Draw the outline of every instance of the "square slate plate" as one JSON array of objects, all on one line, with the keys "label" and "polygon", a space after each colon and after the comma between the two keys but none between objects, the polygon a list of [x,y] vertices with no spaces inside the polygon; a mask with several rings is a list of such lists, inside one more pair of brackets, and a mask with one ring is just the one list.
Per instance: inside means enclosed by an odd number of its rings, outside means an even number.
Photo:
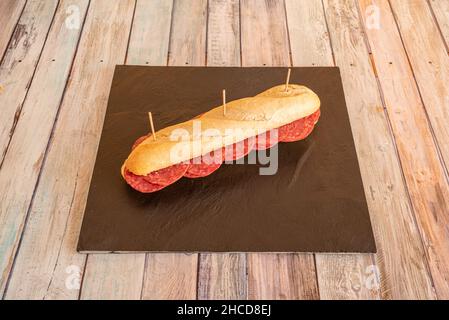
[{"label": "square slate plate", "polygon": [[322,101],[322,116],[313,133],[304,141],[280,144],[278,151],[279,164],[277,174],[270,176],[259,175],[259,164],[225,165],[210,176],[200,179],[182,179],[159,192],[151,194],[141,194],[128,187],[120,175],[120,168],[134,141],[149,131],[147,112],[152,110],[156,130],[190,119],[221,104],[221,89],[226,88],[228,101],[255,95],[273,86],[284,83],[287,72],[285,68],[158,67],[116,66],[105,120],[78,245],[79,252],[314,252],[376,252],[375,244],[338,68],[292,68],[291,83],[304,84],[316,92]]}]

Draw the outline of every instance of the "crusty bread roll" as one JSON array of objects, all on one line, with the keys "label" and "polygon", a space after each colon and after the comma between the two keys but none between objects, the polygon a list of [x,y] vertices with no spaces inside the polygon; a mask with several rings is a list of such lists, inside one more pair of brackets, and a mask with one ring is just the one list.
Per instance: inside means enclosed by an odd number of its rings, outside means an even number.
[{"label": "crusty bread roll", "polygon": [[[203,114],[197,118],[175,125],[168,127],[156,132],[156,141],[150,136],[137,146],[131,153],[122,166],[122,176],[125,168],[135,175],[145,176],[150,173],[190,159],[204,155],[210,152],[290,123],[312,114],[320,108],[320,101],[318,96],[311,90],[305,86],[290,84],[285,92],[285,85],[280,85],[267,90],[255,96],[232,101],[226,104],[226,116],[223,112],[223,106],[219,106]],[[172,141],[174,132],[189,133],[189,137]],[[202,134],[193,136],[194,128],[200,125]],[[177,154],[175,158],[172,150],[187,150],[191,152]]]}]

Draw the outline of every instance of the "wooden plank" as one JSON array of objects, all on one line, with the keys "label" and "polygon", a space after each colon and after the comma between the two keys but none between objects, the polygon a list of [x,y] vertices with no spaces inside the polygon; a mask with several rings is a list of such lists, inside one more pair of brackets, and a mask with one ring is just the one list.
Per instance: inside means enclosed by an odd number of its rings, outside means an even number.
[{"label": "wooden plank", "polygon": [[76,253],[76,247],[88,190],[94,163],[110,86],[115,65],[124,63],[135,2],[131,0],[96,0],[91,2],[73,69],[60,111],[40,178],[29,213],[29,218],[6,295],[8,299],[22,298],[43,299],[77,299],[79,294],[79,283],[87,256]]},{"label": "wooden plank", "polygon": [[243,253],[216,253],[212,254],[200,254],[200,267],[198,273],[198,299],[203,300],[227,299],[234,300],[239,300],[246,299],[247,295],[246,257]]},{"label": "wooden plank", "polygon": [[[246,254],[210,254],[206,253],[200,255],[198,275],[198,299],[246,299],[246,285],[247,281],[246,272]],[[207,66],[240,66],[240,26],[239,1],[235,0],[230,1],[220,0],[209,0],[208,17],[208,45]]]},{"label": "wooden plank", "polygon": [[290,61],[287,31],[285,13],[285,9],[283,1],[278,1],[266,0],[262,1],[252,0],[242,0],[241,7],[242,66],[286,66],[290,65]]},{"label": "wooden plank", "polygon": [[[195,299],[197,295],[196,290],[197,282],[198,254],[166,253],[159,254],[148,254],[145,272],[144,286],[142,292],[142,299]],[[170,48],[168,65],[204,65],[206,58],[206,42],[207,0],[193,2],[186,0],[178,1],[174,2],[172,18],[172,28],[170,38]]]},{"label": "wooden plank", "polygon": [[21,107],[31,81],[49,30],[58,2],[57,0],[35,0],[28,2],[25,8],[11,39],[10,44],[4,56],[0,69],[0,83],[2,86],[2,92],[0,95],[0,104],[2,107],[2,115],[0,118],[0,164],[4,156],[17,120],[20,115]]},{"label": "wooden plank", "polygon": [[194,3],[187,0],[179,0],[174,3],[173,12],[171,36],[170,35],[169,65],[176,66],[188,65],[199,66],[204,66],[206,59],[205,51],[206,41],[207,11],[207,0],[200,0]]},{"label": "wooden plank", "polygon": [[145,264],[145,254],[89,254],[87,260],[84,273],[80,297],[83,300],[133,300],[140,299],[142,290]]},{"label": "wooden plank", "polygon": [[[80,18],[82,23],[87,8],[88,0],[63,1],[58,9],[44,49],[22,109],[22,113],[18,121],[0,172],[0,224],[5,230],[0,233],[1,252],[0,261],[1,271],[0,292],[3,293],[22,231],[24,226],[27,212],[39,174],[46,149],[63,94],[77,46],[81,31],[65,28],[66,12],[69,5],[76,3],[80,10]],[[7,235],[6,239],[1,235]]]},{"label": "wooden plank", "polygon": [[[312,254],[261,254],[249,253],[247,257],[248,273],[248,299],[318,299],[318,294],[314,258]],[[241,28],[242,60],[243,66],[289,66],[290,62],[285,10],[283,1],[266,1],[246,0],[241,2]]]},{"label": "wooden plank", "polygon": [[127,60],[127,64],[138,65],[167,65],[168,48],[170,36],[171,22],[171,17],[173,6],[173,0],[137,0],[134,19],[128,53]]},{"label": "wooden plank", "polygon": [[325,19],[324,12],[321,0],[285,0],[292,59],[293,66],[334,66],[331,47]]},{"label": "wooden plank", "polygon": [[[333,66],[334,62],[322,4],[321,0],[286,0],[286,9],[291,49],[293,66]],[[320,297],[322,299],[377,299],[379,295],[378,287],[374,285],[365,286],[366,272],[373,264],[373,255],[358,255],[316,254],[315,258]]]},{"label": "wooden plank", "polygon": [[197,271],[198,263],[198,254],[163,253],[159,254],[148,254],[144,283],[142,294],[142,299],[149,300],[170,300],[174,299],[185,300],[191,300],[196,299]]},{"label": "wooden plank", "polygon": [[[88,299],[100,298],[107,299],[136,299],[141,297],[145,268],[146,254],[135,254],[130,256],[126,254],[109,256],[90,254],[86,266],[86,273],[84,277],[81,299]],[[147,64],[158,65],[166,65],[167,61],[169,37],[173,1],[157,0],[137,0],[126,62],[132,65],[143,65]],[[122,275],[130,271],[134,269],[131,281]],[[112,287],[117,290],[106,290]],[[107,277],[102,273],[108,273]]]},{"label": "wooden plank", "polygon": [[248,297],[255,300],[264,299],[318,299],[316,278],[314,260],[313,254],[256,254],[252,253],[247,256],[248,270]]},{"label": "wooden plank", "polygon": [[446,230],[449,223],[449,189],[444,170],[439,158],[438,153],[416,83],[398,32],[394,18],[388,3],[378,0],[361,0],[360,5],[361,11],[365,12],[368,7],[374,5],[378,7],[382,20],[383,29],[366,28],[367,34],[383,93],[386,106],[396,141],[402,166],[421,234],[423,238],[430,269],[437,294],[442,299],[449,299],[449,235]]},{"label": "wooden plank", "polygon": [[320,294],[320,298],[324,300],[369,300],[380,299],[379,270],[375,263],[373,255],[355,254],[337,255],[333,254],[328,256],[324,254],[316,254],[316,260],[317,274]]},{"label": "wooden plank", "polygon": [[401,1],[393,0],[391,5],[397,21],[406,51],[412,67],[435,137],[437,141],[447,170],[449,165],[449,124],[449,88],[447,85],[449,82],[449,61],[447,51],[434,20],[431,14],[429,6],[424,2],[419,0]]},{"label": "wooden plank", "polygon": [[419,298],[424,299],[435,298],[425,259],[420,235],[415,222],[394,144],[383,108],[377,82],[372,69],[355,2],[351,0],[324,0],[325,8],[336,63],[340,68],[346,95],[348,109],[357,149],[360,166],[378,250],[376,261],[380,270],[382,298],[405,299]]},{"label": "wooden plank", "polygon": [[443,37],[444,37],[446,44],[446,46],[449,46],[449,0],[429,0],[430,5],[433,10],[433,12],[437,21]]},{"label": "wooden plank", "polygon": [[136,300],[141,298],[142,278],[144,270],[144,254],[93,254],[88,257],[83,281],[83,285],[80,297],[81,299],[108,300]]},{"label": "wooden plank", "polygon": [[209,3],[208,13],[207,58],[207,65],[212,66],[241,66],[240,51],[240,8],[238,0],[232,0],[228,1],[224,0],[210,0]]},{"label": "wooden plank", "polygon": [[4,54],[8,45],[14,30],[22,12],[26,2],[26,0],[2,0],[0,3],[0,24],[2,27],[2,31],[0,34],[0,61]]}]

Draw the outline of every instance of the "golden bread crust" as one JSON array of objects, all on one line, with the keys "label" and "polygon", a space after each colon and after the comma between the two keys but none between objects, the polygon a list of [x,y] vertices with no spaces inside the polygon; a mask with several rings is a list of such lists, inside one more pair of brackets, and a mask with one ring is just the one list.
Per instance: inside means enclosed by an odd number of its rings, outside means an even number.
[{"label": "golden bread crust", "polygon": [[[223,106],[219,106],[203,114],[199,117],[179,124],[168,127],[156,132],[156,141],[150,136],[133,150],[122,166],[122,176],[125,167],[131,172],[137,175],[146,175],[150,173],[170,166],[208,153],[234,143],[282,126],[312,114],[320,108],[320,100],[314,92],[305,86],[290,84],[286,93],[284,85],[276,86],[255,96],[231,101],[226,104],[226,115],[223,114]],[[174,139],[175,134],[189,133],[189,138]],[[201,134],[194,135],[195,129],[201,126]],[[186,155],[175,150],[186,150],[190,150]]]}]

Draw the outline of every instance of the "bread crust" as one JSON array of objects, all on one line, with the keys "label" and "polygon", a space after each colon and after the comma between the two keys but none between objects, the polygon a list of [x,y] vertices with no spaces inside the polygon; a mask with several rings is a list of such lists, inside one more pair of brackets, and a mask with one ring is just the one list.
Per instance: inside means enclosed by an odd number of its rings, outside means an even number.
[{"label": "bread crust", "polygon": [[[204,155],[210,152],[290,123],[312,114],[320,108],[320,99],[314,92],[305,86],[290,84],[287,92],[284,85],[275,86],[255,96],[231,101],[226,104],[226,116],[223,112],[223,106],[219,106],[203,114],[197,118],[175,125],[168,127],[156,132],[156,141],[150,136],[137,146],[126,159],[122,167],[122,176],[125,168],[134,174],[143,176],[155,171]],[[197,134],[200,128],[202,134]],[[173,138],[178,134],[178,139]]]}]

